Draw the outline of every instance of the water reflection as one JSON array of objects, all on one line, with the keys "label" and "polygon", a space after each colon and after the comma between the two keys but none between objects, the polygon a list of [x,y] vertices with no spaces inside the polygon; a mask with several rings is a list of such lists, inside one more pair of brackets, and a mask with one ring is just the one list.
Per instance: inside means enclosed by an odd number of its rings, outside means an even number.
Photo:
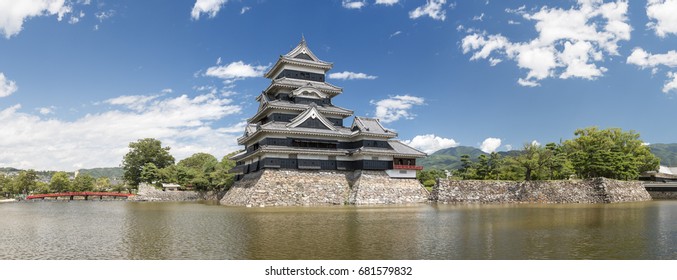
[{"label": "water reflection", "polygon": [[372,207],[345,206],[305,208],[244,208],[194,203],[155,203],[78,201],[74,202],[45,202],[1,204],[0,212],[0,259],[673,259],[677,258],[677,201],[659,201],[605,205],[431,205]]}]

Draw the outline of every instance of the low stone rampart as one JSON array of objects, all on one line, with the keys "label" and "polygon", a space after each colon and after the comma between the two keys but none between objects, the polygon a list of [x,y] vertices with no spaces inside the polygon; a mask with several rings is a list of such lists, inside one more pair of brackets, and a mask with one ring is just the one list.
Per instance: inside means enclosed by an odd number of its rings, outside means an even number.
[{"label": "low stone rampart", "polygon": [[417,179],[398,179],[389,177],[384,171],[355,171],[355,179],[351,190],[351,194],[348,202],[351,204],[361,205],[368,204],[407,204],[427,202],[430,195],[428,191],[421,185]]},{"label": "low stone rampart", "polygon": [[193,201],[202,199],[201,195],[197,192],[193,191],[163,191],[156,188],[147,184],[141,183],[138,188],[137,195],[130,197],[129,200],[134,201]]},{"label": "low stone rampart", "polygon": [[428,200],[429,194],[416,179],[392,179],[383,171],[319,171],[266,169],[245,175],[239,182],[238,180],[219,202],[224,205],[245,206],[300,206],[323,205],[361,204],[400,204],[424,202]]},{"label": "low stone rampart", "polygon": [[641,181],[620,181],[602,178],[588,180],[533,181],[480,181],[468,180],[460,181],[456,180],[440,179],[433,189],[431,196],[431,200],[443,203],[609,203],[652,200]]}]

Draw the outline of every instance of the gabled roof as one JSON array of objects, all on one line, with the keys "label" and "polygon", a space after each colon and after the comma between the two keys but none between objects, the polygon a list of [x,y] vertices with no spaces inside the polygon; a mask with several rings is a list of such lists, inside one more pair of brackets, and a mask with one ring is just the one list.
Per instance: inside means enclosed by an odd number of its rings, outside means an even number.
[{"label": "gabled roof", "polygon": [[274,73],[280,68],[283,63],[299,65],[319,68],[324,70],[328,70],[332,68],[333,64],[332,63],[323,61],[318,58],[314,54],[309,48],[304,38],[302,38],[301,42],[293,49],[285,55],[281,55],[276,63],[263,77],[269,78],[273,78],[272,75]]},{"label": "gabled roof", "polygon": [[286,88],[294,90],[303,87],[312,87],[327,94],[332,97],[336,96],[342,92],[342,88],[336,86],[326,82],[319,82],[303,80],[285,77],[275,79],[274,81],[263,91],[267,93],[276,88]]},{"label": "gabled roof", "polygon": [[[255,122],[267,114],[270,110],[277,109],[295,111],[299,111],[301,112],[307,110],[310,105],[306,104],[301,104],[293,103],[288,101],[280,100],[271,100],[264,105],[253,117],[247,120],[249,123]],[[323,105],[317,107],[317,110],[323,114],[326,114],[343,117],[347,117],[352,115],[353,111],[340,107],[332,105]]]},{"label": "gabled roof", "polygon": [[380,135],[383,134],[387,134],[396,136],[396,133],[387,129],[383,127],[378,119],[372,118],[361,117],[355,116],[353,123],[351,126],[351,130],[357,130],[362,133],[367,134],[376,134]]},{"label": "gabled roof", "polygon": [[297,127],[303,123],[310,118],[314,119],[318,119],[324,126],[331,130],[337,130],[332,123],[317,110],[317,106],[313,102],[308,109],[291,120],[286,126],[289,127]]},{"label": "gabled roof", "polygon": [[283,56],[284,57],[290,59],[301,59],[308,60],[316,62],[326,63],[328,63],[321,60],[315,56],[313,52],[308,47],[304,37],[302,37],[302,39],[300,43],[293,49],[290,52]]}]

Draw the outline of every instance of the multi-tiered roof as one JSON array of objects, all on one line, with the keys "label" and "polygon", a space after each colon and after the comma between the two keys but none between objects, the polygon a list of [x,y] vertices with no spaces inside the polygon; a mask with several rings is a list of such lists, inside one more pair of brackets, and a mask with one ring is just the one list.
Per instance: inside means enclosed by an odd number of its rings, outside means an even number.
[{"label": "multi-tiered roof", "polygon": [[377,118],[355,117],[350,127],[344,126],[344,119],[353,115],[353,111],[333,105],[332,98],[342,93],[342,89],[325,81],[326,73],[333,67],[332,63],[320,60],[308,47],[304,38],[297,46],[288,53],[281,56],[275,64],[264,76],[272,80],[270,85],[255,99],[259,102],[258,112],[248,122],[244,135],[238,139],[238,144],[245,145],[246,150],[232,158],[239,162],[235,169],[245,174],[267,168],[320,169],[355,170],[363,169],[384,170],[416,170],[415,159],[426,155],[396,140],[391,140],[398,134],[383,127]]}]

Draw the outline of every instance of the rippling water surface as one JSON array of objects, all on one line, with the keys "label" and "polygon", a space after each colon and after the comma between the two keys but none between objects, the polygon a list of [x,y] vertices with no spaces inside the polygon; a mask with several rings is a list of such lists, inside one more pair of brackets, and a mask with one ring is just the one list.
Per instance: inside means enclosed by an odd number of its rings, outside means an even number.
[{"label": "rippling water surface", "polygon": [[302,208],[241,208],[199,203],[160,203],[113,201],[40,201],[34,202],[0,204],[0,259],[449,259],[677,259],[677,201],[659,201],[602,205],[433,205],[366,207],[347,206]]}]

